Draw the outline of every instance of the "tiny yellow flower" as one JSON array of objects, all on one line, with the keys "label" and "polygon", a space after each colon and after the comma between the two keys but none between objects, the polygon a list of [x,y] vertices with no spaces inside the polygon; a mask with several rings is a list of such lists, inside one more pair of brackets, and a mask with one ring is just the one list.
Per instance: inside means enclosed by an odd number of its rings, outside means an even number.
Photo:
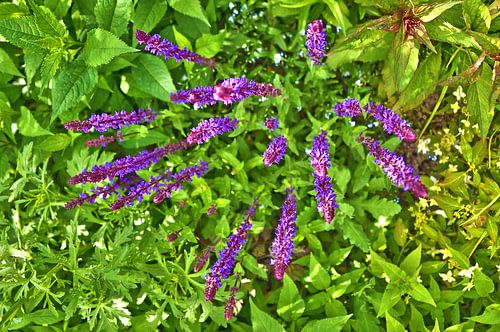
[{"label": "tiny yellow flower", "polygon": [[472,281],[469,281],[463,289],[463,291],[470,291],[474,286],[474,285]]},{"label": "tiny yellow flower", "polygon": [[455,101],[455,103],[451,105],[451,109],[453,110],[453,113],[457,113],[458,111],[459,109],[460,111],[460,106],[457,101],[456,103]]}]

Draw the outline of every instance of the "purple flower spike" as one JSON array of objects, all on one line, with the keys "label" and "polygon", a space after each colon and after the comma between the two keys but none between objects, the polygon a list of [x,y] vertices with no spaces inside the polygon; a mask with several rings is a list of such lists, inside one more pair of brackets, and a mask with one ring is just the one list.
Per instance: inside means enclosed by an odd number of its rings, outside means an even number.
[{"label": "purple flower spike", "polygon": [[217,102],[214,98],[215,87],[209,86],[201,86],[190,90],[180,90],[170,94],[170,98],[173,103],[188,103],[193,104],[195,108],[199,108],[203,106],[216,104]]},{"label": "purple flower spike", "polygon": [[307,40],[306,45],[308,51],[307,55],[312,61],[314,65],[322,65],[321,61],[325,56],[324,52],[327,45],[326,38],[326,34],[322,20],[315,20],[310,23],[307,30],[306,35]]},{"label": "purple flower spike", "polygon": [[222,285],[222,280],[226,279],[232,272],[236,263],[236,258],[246,241],[248,236],[248,232],[252,226],[251,221],[254,217],[256,201],[252,204],[244,215],[243,221],[237,229],[235,234],[232,234],[229,238],[225,248],[219,252],[219,258],[211,268],[211,272],[205,276],[206,280],[205,297],[207,301],[212,301],[214,298],[217,291]]},{"label": "purple flower spike", "polygon": [[428,194],[427,188],[421,183],[419,176],[414,174],[414,169],[406,164],[402,157],[381,146],[379,142],[373,139],[362,136],[361,135],[360,140],[368,149],[371,155],[375,157],[375,163],[381,165],[383,171],[395,185],[403,187],[403,190],[410,190],[414,196],[419,197],[426,198]]},{"label": "purple flower spike", "polygon": [[146,109],[144,110],[140,109],[136,111],[128,112],[124,110],[116,112],[113,114],[92,114],[88,120],[78,121],[70,121],[63,126],[68,130],[81,131],[88,133],[92,128],[99,132],[104,132],[111,128],[113,129],[117,129],[134,124],[139,124],[145,122],[149,123],[155,120],[157,114],[151,109]]},{"label": "purple flower spike", "polygon": [[355,117],[359,116],[362,112],[359,101],[358,100],[354,98],[350,98],[338,103],[334,106],[332,107],[338,116],[342,116]]},{"label": "purple flower spike", "polygon": [[293,193],[293,186],[291,189],[287,189],[287,196],[285,201],[281,208],[281,216],[275,233],[275,237],[271,247],[272,251],[272,256],[271,263],[274,267],[274,274],[276,279],[281,281],[290,262],[293,248],[294,247],[293,242],[295,236],[296,228],[295,222],[296,218],[296,197]]},{"label": "purple flower spike", "polygon": [[104,147],[111,143],[115,141],[115,138],[112,134],[111,136],[100,135],[100,137],[87,140],[84,144],[88,147]]},{"label": "purple flower spike", "polygon": [[215,67],[215,60],[206,58],[188,50],[186,48],[182,48],[165,38],[160,41],[161,37],[160,35],[156,34],[152,36],[145,32],[137,29],[136,34],[136,38],[140,45],[146,44],[145,50],[157,56],[164,56],[165,60],[173,57],[177,62],[184,60],[211,67]]},{"label": "purple flower spike", "polygon": [[268,117],[264,123],[264,126],[270,130],[271,132],[273,131],[279,127],[279,123],[278,119],[277,119],[273,117]]},{"label": "purple flower spike", "polygon": [[235,298],[236,291],[237,293],[239,289],[237,286],[233,286],[230,291],[230,295],[227,301],[224,310],[224,316],[227,321],[230,321],[234,315],[236,303]]},{"label": "purple flower spike", "polygon": [[376,120],[380,121],[382,125],[384,130],[389,134],[394,134],[402,140],[413,141],[416,139],[416,134],[410,127],[406,121],[404,120],[397,114],[382,105],[374,105],[373,103],[369,103],[365,108],[366,112],[372,115]]},{"label": "purple flower spike", "polygon": [[313,143],[312,150],[310,154],[311,160],[311,164],[315,171],[318,175],[323,176],[327,175],[328,171],[327,169],[331,167],[330,163],[329,148],[328,140],[326,136],[326,132],[322,129],[321,134],[313,138]]},{"label": "purple flower spike", "polygon": [[324,219],[327,223],[331,223],[334,218],[335,214],[335,209],[339,208],[336,202],[336,195],[332,187],[330,176],[326,175],[322,176],[313,172],[315,190],[317,192],[316,197],[318,205],[318,211],[322,213]]},{"label": "purple flower spike", "polygon": [[214,137],[218,135],[221,135],[227,132],[235,130],[238,123],[237,119],[232,120],[228,116],[223,118],[212,118],[205,120],[201,121],[196,127],[192,129],[187,138],[187,142],[190,144],[194,144],[196,143],[201,144]]},{"label": "purple flower spike", "polygon": [[266,150],[263,155],[263,160],[264,164],[268,167],[273,164],[278,164],[282,159],[286,151],[287,147],[287,139],[283,135],[279,135],[273,140],[269,144]]}]

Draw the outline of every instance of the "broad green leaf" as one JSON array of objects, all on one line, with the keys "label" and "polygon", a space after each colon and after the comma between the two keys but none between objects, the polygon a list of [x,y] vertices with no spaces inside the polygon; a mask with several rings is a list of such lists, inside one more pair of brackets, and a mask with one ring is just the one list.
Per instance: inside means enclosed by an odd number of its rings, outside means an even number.
[{"label": "broad green leaf", "polygon": [[265,280],[269,279],[268,278],[268,275],[267,271],[259,266],[258,263],[257,259],[251,255],[247,253],[242,261],[243,266],[250,272],[255,274],[261,278]]},{"label": "broad green leaf", "polygon": [[388,262],[376,253],[375,251],[371,250],[370,252],[371,258],[371,262],[370,266],[373,274],[380,277],[384,271],[391,283],[395,283],[400,282],[398,281],[407,277],[406,273],[398,267],[392,263]]},{"label": "broad green leaf", "polygon": [[439,16],[447,10],[460,3],[460,1],[449,1],[441,3],[424,4],[415,6],[414,10],[415,12],[415,16],[423,22],[429,22],[433,20]]},{"label": "broad green leaf", "polygon": [[327,293],[329,294],[331,299],[336,299],[340,297],[345,294],[348,288],[351,284],[351,280],[347,279],[348,280],[343,281],[332,286],[327,289]]},{"label": "broad green leaf", "polygon": [[416,281],[411,281],[408,287],[408,294],[414,298],[415,300],[429,304],[435,307],[436,307],[436,303],[435,303],[433,298],[430,293],[423,285]]},{"label": "broad green leaf", "polygon": [[281,324],[273,318],[263,311],[258,308],[250,297],[251,316],[252,326],[252,330],[255,332],[276,332],[285,331]]},{"label": "broad green leaf", "polygon": [[55,311],[48,309],[42,309],[38,311],[37,311],[27,314],[29,318],[30,321],[34,323],[39,325],[50,324],[54,324],[58,322],[63,320],[64,316],[64,314],[60,311]]},{"label": "broad green leaf", "polygon": [[98,81],[98,76],[97,69],[85,66],[82,61],[74,61],[64,67],[55,79],[54,87],[52,91],[53,112],[51,120],[53,120],[66,111],[73,107],[79,102],[80,98],[84,96],[94,88]]},{"label": "broad green leaf", "polygon": [[118,36],[120,36],[126,32],[128,23],[130,19],[133,8],[132,0],[97,0],[94,11],[98,25],[102,28],[109,31]]},{"label": "broad green leaf", "polygon": [[8,39],[8,41],[18,47],[39,52],[40,48],[48,49],[53,48],[63,47],[61,36],[55,33],[53,34],[49,33],[54,30],[49,26],[42,26],[46,24],[45,20],[35,16],[24,16],[24,17],[0,20],[0,27],[1,35]]},{"label": "broad green leaf", "polygon": [[164,101],[169,101],[169,93],[176,91],[165,61],[155,56],[147,54],[141,54],[135,61],[135,66],[132,70],[132,77],[136,88],[147,93],[152,96]]},{"label": "broad green leaf", "polygon": [[433,92],[438,81],[441,67],[441,52],[430,53],[417,69],[406,87],[402,92],[398,101],[394,107],[394,109],[411,109],[418,106]]},{"label": "broad green leaf", "polygon": [[396,85],[399,91],[401,91],[408,85],[418,66],[419,60],[419,51],[417,47],[415,47],[414,41],[404,37],[404,33],[400,31],[394,40],[392,49],[394,56],[394,72]]},{"label": "broad green leaf", "polygon": [[13,3],[0,3],[0,20],[12,18],[17,18],[23,16],[29,15],[29,13],[22,8]]},{"label": "broad green leaf", "polygon": [[402,292],[397,284],[391,283],[389,284],[388,284],[383,294],[382,298],[377,315],[377,317],[379,317],[384,316],[387,311],[388,311],[401,300]]},{"label": "broad green leaf", "polygon": [[481,271],[479,270],[475,270],[474,273],[473,279],[474,285],[479,296],[484,297],[495,290],[495,286],[491,278],[489,277]]},{"label": "broad green leaf", "polygon": [[288,1],[280,3],[280,7],[281,6],[285,8],[301,8],[307,6],[309,6],[319,1],[320,0],[302,0],[294,3],[294,1]]},{"label": "broad green leaf", "polygon": [[494,106],[491,102],[491,95],[493,86],[492,79],[493,74],[491,69],[487,63],[483,63],[481,67],[481,74],[480,79],[471,85],[468,90],[467,97],[467,108],[472,115],[474,120],[479,126],[482,139],[486,138],[490,126],[493,119],[494,111]]},{"label": "broad green leaf", "polygon": [[373,313],[370,305],[368,301],[363,298],[356,296],[354,300],[354,316],[356,320],[357,324],[357,331],[379,331],[378,321]]},{"label": "broad green leaf", "polygon": [[330,284],[330,275],[321,265],[316,259],[314,255],[311,252],[310,256],[309,273],[311,280],[313,286],[317,289],[322,290],[328,288]]},{"label": "broad green leaf", "polygon": [[188,50],[192,50],[192,46],[191,43],[188,38],[187,38],[174,27],[176,26],[172,26],[173,31],[175,40],[177,44],[180,48],[187,48]]},{"label": "broad green leaf", "polygon": [[491,23],[491,18],[489,10],[482,0],[463,0],[463,13],[466,25],[468,29],[480,32],[486,33],[490,29]]},{"label": "broad green leaf", "polygon": [[9,56],[9,54],[1,48],[0,49],[0,72],[5,73],[11,75],[23,77],[23,74],[19,72],[19,71],[12,60]]},{"label": "broad green leaf", "polygon": [[350,315],[339,316],[317,320],[310,321],[305,325],[301,332],[317,332],[321,331],[336,332],[340,332],[352,316],[352,314],[348,314]]},{"label": "broad green leaf", "polygon": [[109,63],[115,57],[125,53],[135,52],[139,51],[137,49],[130,47],[113,34],[103,29],[97,28],[88,32],[87,39],[81,55],[82,59],[90,66],[94,67]]},{"label": "broad green leaf", "polygon": [[203,11],[199,0],[168,0],[169,5],[175,10],[182,14],[195,18],[203,22],[210,27],[210,24],[207,19]]},{"label": "broad green leaf", "polygon": [[293,321],[297,319],[301,316],[305,309],[305,305],[304,301],[301,297],[295,284],[291,278],[285,273],[283,280],[283,286],[281,290],[278,302],[277,312],[284,320],[289,321]]},{"label": "broad green leaf", "polygon": [[62,150],[68,146],[71,142],[71,138],[69,135],[65,134],[56,134],[56,135],[49,137],[43,141],[39,144],[40,149],[45,150],[43,151],[53,152]]},{"label": "broad green leaf", "polygon": [[496,303],[492,304],[490,304],[484,311],[481,315],[470,317],[469,319],[476,322],[483,324],[495,325],[500,324],[500,304]]},{"label": "broad green leaf", "polygon": [[19,120],[19,130],[22,135],[32,137],[48,135],[53,135],[53,133],[41,127],[40,125],[34,117],[29,109],[21,105],[20,112],[21,110],[21,116]]},{"label": "broad green leaf", "polygon": [[43,58],[42,63],[40,67],[41,85],[43,89],[48,85],[49,81],[54,78],[58,70],[61,63],[63,57],[63,53],[56,50],[52,50],[52,51],[47,53]]},{"label": "broad green leaf", "polygon": [[406,331],[403,325],[398,320],[394,318],[387,312],[386,313],[385,317],[386,319],[386,331],[389,332],[404,332]]},{"label": "broad green leaf", "polygon": [[349,246],[349,247],[337,249],[332,252],[329,256],[329,261],[332,266],[336,266],[341,264],[349,255],[353,247],[354,246]]},{"label": "broad green leaf", "polygon": [[347,187],[348,184],[351,179],[351,173],[349,169],[344,167],[334,167],[334,172],[333,181],[335,182],[339,189],[340,193],[346,193]]},{"label": "broad green leaf", "polygon": [[341,29],[342,34],[345,36],[347,31],[352,25],[348,18],[345,16],[340,7],[339,3],[335,0],[323,0],[327,5],[331,11],[335,20],[334,24],[338,25]]},{"label": "broad green leaf", "polygon": [[353,221],[347,220],[343,224],[342,229],[342,233],[344,238],[349,240],[350,243],[360,248],[363,252],[368,252],[370,243],[368,238],[360,225]]},{"label": "broad green leaf", "polygon": [[432,40],[446,42],[452,44],[456,44],[461,45],[467,47],[473,47],[478,49],[482,49],[481,48],[474,38],[470,36],[465,32],[439,17],[431,22],[425,24],[426,29],[429,35]]},{"label": "broad green leaf", "polygon": [[165,14],[167,10],[168,5],[166,0],[149,0],[147,1],[139,1],[136,8],[135,13],[134,23],[136,28],[149,33],[153,30],[161,20]]},{"label": "broad green leaf", "polygon": [[390,201],[385,198],[381,198],[378,196],[374,196],[369,199],[362,202],[356,203],[356,207],[357,206],[369,212],[373,215],[373,217],[377,219],[382,216],[389,218],[398,214],[401,210],[401,206],[397,203],[393,201]]},{"label": "broad green leaf", "polygon": [[413,251],[401,262],[400,267],[402,269],[409,275],[411,275],[415,273],[420,265],[421,257],[421,245],[420,245]]},{"label": "broad green leaf", "polygon": [[411,316],[409,324],[410,331],[428,331],[426,327],[425,328],[425,323],[423,317],[423,316],[413,304],[410,304],[411,308]]},{"label": "broad green leaf", "polygon": [[197,53],[205,57],[210,58],[214,56],[221,51],[225,38],[225,32],[223,31],[216,35],[207,34],[203,34],[201,37],[197,39],[195,45]]},{"label": "broad green leaf", "polygon": [[470,263],[469,260],[466,255],[461,252],[462,251],[457,250],[452,247],[448,245],[447,244],[447,248],[451,253],[452,258],[458,263],[459,267],[463,269],[467,269],[470,267]]},{"label": "broad green leaf", "polygon": [[48,36],[54,36],[63,37],[67,32],[65,27],[55,16],[47,7],[39,6],[33,5],[35,6],[31,6],[33,11],[35,21],[36,21],[37,25],[44,34]]},{"label": "broad green leaf", "polygon": [[50,9],[58,19],[62,19],[68,12],[68,11],[72,4],[72,0],[44,0],[44,6]]}]

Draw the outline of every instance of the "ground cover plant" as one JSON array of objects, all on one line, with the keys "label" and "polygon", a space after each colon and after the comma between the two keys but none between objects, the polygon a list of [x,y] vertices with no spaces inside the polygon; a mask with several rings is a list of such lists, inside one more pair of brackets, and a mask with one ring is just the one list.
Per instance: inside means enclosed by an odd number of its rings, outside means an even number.
[{"label": "ground cover plant", "polygon": [[279,0],[259,1],[191,0],[19,0],[0,3],[0,330],[39,331],[216,331],[221,330],[252,331],[497,331],[500,327],[500,268],[498,230],[500,219],[500,171],[498,106],[500,65],[500,2],[474,0],[452,1]]}]

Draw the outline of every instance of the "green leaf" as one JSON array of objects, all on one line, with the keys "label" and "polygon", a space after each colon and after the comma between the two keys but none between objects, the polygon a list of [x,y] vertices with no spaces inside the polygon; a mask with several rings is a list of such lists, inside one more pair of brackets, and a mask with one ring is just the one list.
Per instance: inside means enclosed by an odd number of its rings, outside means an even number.
[{"label": "green leaf", "polygon": [[168,5],[166,0],[149,0],[147,1],[139,1],[136,8],[135,12],[135,16],[134,20],[135,28],[149,33],[149,32],[153,30],[161,20],[165,14],[167,10]]},{"label": "green leaf", "polygon": [[441,52],[429,54],[427,57],[417,69],[406,87],[402,92],[398,101],[394,107],[394,109],[411,109],[418,106],[433,92],[438,81],[441,65]]},{"label": "green leaf", "polygon": [[118,36],[120,36],[126,32],[128,23],[130,19],[133,7],[132,0],[97,0],[94,11],[98,25],[102,28],[109,31]]},{"label": "green leaf", "polygon": [[22,16],[29,15],[29,12],[26,11],[20,7],[15,4],[11,3],[0,3],[0,20],[22,17]]},{"label": "green leaf", "polygon": [[88,32],[87,39],[81,55],[82,59],[90,66],[94,67],[109,63],[115,57],[125,53],[135,52],[139,51],[137,49],[130,47],[113,34],[103,29],[97,28]]},{"label": "green leaf", "polygon": [[452,247],[448,245],[447,244],[447,248],[451,253],[452,258],[458,263],[459,267],[463,269],[467,269],[470,267],[470,263],[469,260],[466,255],[464,255],[461,251],[457,250]]},{"label": "green leaf", "polygon": [[52,91],[53,111],[51,121],[74,106],[79,102],[80,98],[84,96],[94,88],[98,81],[98,76],[97,69],[85,66],[82,61],[74,61],[63,68],[55,80],[54,87]]},{"label": "green leaf", "polygon": [[495,290],[495,286],[491,278],[488,277],[488,276],[478,269],[477,268],[474,272],[473,281],[474,281],[474,285],[479,296],[484,297]]},{"label": "green leaf", "polygon": [[394,41],[392,49],[394,54],[394,70],[395,80],[398,91],[402,91],[407,86],[415,72],[418,66],[419,60],[419,51],[417,47],[414,46],[414,40],[406,39],[404,33],[400,31]]},{"label": "green leaf", "polygon": [[415,12],[415,16],[423,22],[429,22],[433,20],[449,9],[456,5],[460,3],[460,1],[450,1],[441,3],[424,4],[415,6],[414,10]]},{"label": "green leaf", "polygon": [[488,32],[491,25],[491,18],[489,10],[482,0],[463,0],[463,13],[465,22],[468,29],[484,33]]},{"label": "green leaf", "polygon": [[216,35],[207,34],[203,34],[201,37],[197,39],[195,45],[197,53],[205,57],[210,58],[214,56],[221,51],[225,38],[225,32],[223,31]]},{"label": "green leaf", "polygon": [[25,16],[23,17],[10,19],[0,20],[0,30],[2,35],[6,38],[14,45],[24,49],[28,49],[38,51],[41,47],[46,49],[62,47],[61,35],[60,35],[52,29],[50,25],[43,25],[47,22],[38,16]]},{"label": "green leaf", "polygon": [[155,56],[147,54],[141,54],[136,60],[134,64],[137,66],[132,69],[133,84],[134,84],[136,88],[147,93],[152,96],[164,101],[169,101],[169,93],[174,92],[175,88],[165,62],[161,59]]},{"label": "green leaf", "polygon": [[380,304],[379,311],[378,309],[377,317],[381,317],[382,316],[399,302],[403,293],[400,289],[398,285],[391,283],[392,284],[388,284],[383,294]]},{"label": "green leaf", "polygon": [[423,316],[413,304],[410,304],[411,308],[411,316],[409,324],[410,331],[427,331],[423,317]]},{"label": "green leaf", "polygon": [[9,56],[7,52],[0,48],[0,72],[5,73],[11,75],[23,77],[25,75],[21,74]]},{"label": "green leaf", "polygon": [[427,32],[429,36],[432,40],[445,42],[453,44],[461,45],[465,47],[473,47],[478,49],[482,49],[481,48],[474,38],[470,36],[465,32],[439,17],[431,22],[430,22],[425,25]]},{"label": "green leaf", "polygon": [[404,327],[398,320],[394,318],[387,312],[386,313],[385,317],[386,319],[386,331],[389,332],[404,332],[406,331]]},{"label": "green leaf", "polygon": [[45,55],[42,62],[40,67],[41,85],[43,89],[48,85],[49,81],[53,79],[58,70],[63,57],[63,53],[57,50],[53,50]]},{"label": "green leaf", "polygon": [[397,203],[393,201],[389,201],[389,200],[385,198],[381,198],[378,196],[374,196],[369,199],[359,203],[355,205],[369,212],[373,215],[373,217],[377,219],[382,216],[389,218],[398,214],[401,210],[401,206]]},{"label": "green leaf", "polygon": [[322,290],[328,288],[330,284],[330,275],[321,265],[316,259],[314,255],[311,252],[310,256],[309,273],[311,280],[313,286],[317,289]]},{"label": "green leaf", "polygon": [[320,0],[301,0],[301,1],[294,3],[289,1],[285,3],[280,3],[280,6],[286,8],[300,8],[304,7],[309,6],[319,1]]},{"label": "green leaf", "polygon": [[400,267],[402,269],[409,275],[411,275],[415,273],[420,265],[421,257],[421,245],[420,245],[413,251],[401,262]]},{"label": "green leaf", "polygon": [[494,106],[491,102],[491,95],[493,87],[493,79],[492,81],[493,74],[491,69],[487,63],[483,63],[481,70],[481,74],[480,79],[471,85],[468,90],[467,97],[467,108],[472,115],[474,122],[478,123],[483,140],[487,137],[489,128],[493,119],[494,113]]},{"label": "green leaf", "polygon": [[369,251],[370,242],[363,229],[361,226],[353,221],[348,220],[343,223],[342,229],[342,233],[344,238],[349,240],[350,243],[360,248],[362,251],[367,252]]},{"label": "green leaf", "polygon": [[251,316],[252,326],[252,330],[255,332],[281,332],[279,331],[285,332],[284,328],[282,327],[280,323],[263,311],[258,308],[250,297]]},{"label": "green leaf", "polygon": [[341,264],[349,255],[353,247],[354,246],[349,246],[349,247],[337,249],[332,252],[329,256],[329,261],[332,266],[336,266]]},{"label": "green leaf", "polygon": [[210,24],[207,19],[203,11],[199,0],[168,0],[169,5],[175,10],[182,14],[195,18],[203,22],[210,27]]},{"label": "green leaf", "polygon": [[500,324],[500,304],[496,303],[492,304],[490,304],[484,311],[481,315],[470,317],[469,319],[476,322],[483,324],[495,325]]},{"label": "green leaf", "polygon": [[368,301],[366,301],[364,297],[360,297],[356,296],[354,299],[354,309],[353,307],[355,317],[357,324],[357,331],[379,331],[378,321],[372,311]]},{"label": "green leaf", "polygon": [[69,135],[65,134],[56,134],[56,135],[49,137],[40,143],[39,148],[45,151],[52,152],[62,150],[68,146],[71,142],[71,138]]},{"label": "green leaf", "polygon": [[381,277],[384,271],[391,283],[395,283],[400,282],[398,281],[407,277],[406,273],[398,267],[392,263],[388,262],[376,253],[375,251],[371,250],[370,253],[371,257],[371,261],[370,266],[373,274],[377,276]]},{"label": "green leaf", "polygon": [[297,319],[301,316],[305,309],[305,305],[304,301],[301,297],[295,284],[291,278],[285,273],[283,280],[283,286],[281,290],[278,302],[277,312],[284,320],[289,321],[293,321]]},{"label": "green leaf", "polygon": [[48,135],[54,135],[51,132],[41,127],[40,125],[34,117],[29,109],[21,105],[20,112],[21,110],[21,116],[19,120],[19,129],[20,133],[24,136],[32,137]]},{"label": "green leaf", "polygon": [[352,316],[352,314],[340,316],[318,320],[310,321],[305,325],[301,332],[316,332],[321,331],[336,332],[340,332]]},{"label": "green leaf", "polygon": [[327,5],[331,11],[335,20],[333,23],[341,28],[341,33],[345,36],[347,31],[352,25],[348,18],[345,16],[340,7],[339,3],[335,0],[323,0]]},{"label": "green leaf", "polygon": [[412,281],[409,285],[408,290],[408,294],[418,301],[429,304],[435,307],[436,307],[436,304],[430,293],[423,285],[416,281]]},{"label": "green leaf", "polygon": [[265,269],[261,268],[258,264],[258,262],[256,258],[249,254],[246,254],[244,259],[242,261],[243,266],[249,271],[255,274],[261,278],[265,280],[268,280],[268,275]]}]

